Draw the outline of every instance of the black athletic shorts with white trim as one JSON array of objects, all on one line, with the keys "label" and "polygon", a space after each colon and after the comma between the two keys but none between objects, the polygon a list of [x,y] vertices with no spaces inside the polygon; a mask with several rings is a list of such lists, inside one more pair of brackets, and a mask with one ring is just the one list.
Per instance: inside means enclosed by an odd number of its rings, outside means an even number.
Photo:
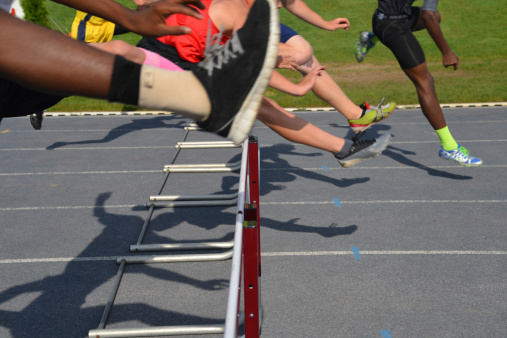
[{"label": "black athletic shorts with white trim", "polygon": [[411,14],[408,16],[404,15],[394,16],[386,16],[376,10],[372,19],[372,25],[374,34],[378,37],[381,42],[392,51],[399,63],[402,69],[411,69],[425,62],[425,57],[423,49],[412,31],[420,14],[420,7],[411,7]]}]

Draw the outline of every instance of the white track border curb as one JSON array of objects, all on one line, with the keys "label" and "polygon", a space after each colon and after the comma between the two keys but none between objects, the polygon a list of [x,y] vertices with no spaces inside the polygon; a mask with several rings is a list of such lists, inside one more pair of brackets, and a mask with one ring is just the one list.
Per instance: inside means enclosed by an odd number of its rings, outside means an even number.
[{"label": "white track border curb", "polygon": [[[54,117],[71,117],[76,116],[80,117],[89,116],[134,116],[157,115],[166,115],[170,116],[175,115],[171,112],[155,111],[127,111],[125,112],[111,111],[109,112],[45,112],[43,116]],[[439,105],[443,108],[449,108],[494,107],[507,107],[507,102],[490,102],[488,103],[463,103],[443,104]],[[295,112],[300,112],[309,111],[313,112],[330,111],[336,111],[336,109],[329,107],[315,107],[313,108],[284,108],[288,111]],[[419,109],[421,105],[397,105],[397,109],[403,110],[410,109]]]}]

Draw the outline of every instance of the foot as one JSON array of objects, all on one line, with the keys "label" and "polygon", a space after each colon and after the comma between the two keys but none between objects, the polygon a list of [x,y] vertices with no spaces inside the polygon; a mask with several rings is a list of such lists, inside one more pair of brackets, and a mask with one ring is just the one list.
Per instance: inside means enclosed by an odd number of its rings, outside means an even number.
[{"label": "foot", "polygon": [[40,130],[42,125],[43,115],[44,111],[42,111],[37,113],[29,115],[29,119],[32,126],[35,130]]},{"label": "foot", "polygon": [[355,53],[356,58],[359,63],[363,61],[367,54],[369,50],[375,46],[375,44],[372,40],[374,36],[374,32],[372,32],[365,31],[360,33],[360,36],[358,42],[356,42]]},{"label": "foot", "polygon": [[469,151],[462,146],[458,144],[458,148],[451,151],[445,151],[442,146],[438,154],[441,158],[458,162],[462,166],[474,167],[482,165],[483,163],[481,159],[470,156]]},{"label": "foot", "polygon": [[365,130],[374,124],[390,116],[390,115],[394,110],[397,103],[391,102],[385,105],[382,105],[384,98],[376,108],[370,108],[367,102],[361,105],[365,111],[365,112],[361,118],[353,120],[349,120],[349,125],[355,133],[359,133]]},{"label": "foot", "polygon": [[218,49],[214,54],[198,64],[192,71],[206,89],[212,106],[210,116],[204,121],[196,123],[202,128],[228,138],[237,144],[241,143],[248,135],[256,118],[259,106],[273,71],[277,56],[277,48],[279,40],[279,29],[278,12],[274,0],[256,0],[252,6],[244,26],[236,32],[223,48]]},{"label": "foot", "polygon": [[345,157],[339,158],[337,157],[338,162],[344,167],[347,168],[352,166],[364,160],[378,156],[386,149],[391,140],[391,134],[385,134],[376,139],[366,140],[355,140],[349,152]]}]

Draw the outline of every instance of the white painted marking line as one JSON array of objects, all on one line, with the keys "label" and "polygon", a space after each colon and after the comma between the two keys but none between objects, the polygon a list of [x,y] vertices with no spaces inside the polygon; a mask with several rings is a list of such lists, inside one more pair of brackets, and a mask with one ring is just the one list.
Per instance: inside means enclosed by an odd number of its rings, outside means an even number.
[{"label": "white painted marking line", "polygon": [[[64,172],[38,172],[16,173],[0,173],[0,176],[25,176],[48,175],[89,175],[91,174],[96,175],[100,174],[104,175],[113,174],[127,174],[150,173],[162,173],[162,170],[133,170],[131,171],[86,171],[78,172],[80,171]],[[383,169],[387,170],[400,169],[419,169],[423,168],[438,169],[447,169],[451,168],[469,170],[467,167],[455,165],[450,165],[448,166],[407,166],[385,167],[355,167],[354,170],[379,170]],[[261,168],[261,171],[326,171],[321,167],[309,167],[305,168],[295,167],[285,167],[283,168]],[[480,169],[489,168],[507,168],[507,165],[482,165]],[[326,167],[327,171],[336,170],[346,170],[339,166],[335,167]]]},{"label": "white painted marking line", "polygon": [[93,208],[101,209],[112,208],[110,209],[117,208],[128,208],[141,207],[145,207],[145,205],[109,205],[111,206],[105,205],[107,206],[60,206],[38,207],[29,207],[7,208],[0,208],[0,211],[24,211],[47,210],[60,210],[83,209],[95,209]]},{"label": "white painted marking line", "polygon": [[94,174],[92,175],[103,174],[127,174],[150,173],[162,173],[162,170],[139,170],[137,171],[94,171],[72,172],[42,172],[12,173],[0,173],[0,176],[25,176],[48,175],[71,175],[82,174],[87,175]]},{"label": "white painted marking line", "polygon": [[[507,203],[507,200],[383,200],[361,201],[346,201],[340,200],[340,204],[387,204],[395,204],[433,203],[437,204],[448,203]],[[0,211],[11,211],[44,210],[60,210],[83,209],[106,208],[110,209],[119,208],[124,208],[145,207],[145,204],[134,204],[130,205],[117,205],[95,206],[66,206],[28,207],[22,207],[0,208]],[[335,204],[335,201],[331,200],[327,201],[307,201],[279,202],[262,202],[261,205],[314,205]]]},{"label": "white painted marking line", "polygon": [[[463,250],[413,250],[409,251],[397,250],[369,250],[361,251],[361,255],[507,255],[507,251],[485,251]],[[0,260],[0,264],[42,263],[73,262],[85,262],[108,261],[116,261],[121,258],[130,257],[130,256],[101,256],[97,257],[66,257],[44,258],[7,259]],[[354,255],[350,250],[347,251],[313,251],[291,252],[263,252],[261,256],[264,257],[276,257],[299,256],[326,256],[349,255]]]},{"label": "white painted marking line", "polygon": [[[71,147],[57,148],[50,151],[60,151],[69,150],[75,151],[80,150],[121,150],[144,149],[173,149],[175,146],[139,146],[135,147]],[[11,148],[9,149],[0,149],[0,151],[49,151],[45,148]]]}]

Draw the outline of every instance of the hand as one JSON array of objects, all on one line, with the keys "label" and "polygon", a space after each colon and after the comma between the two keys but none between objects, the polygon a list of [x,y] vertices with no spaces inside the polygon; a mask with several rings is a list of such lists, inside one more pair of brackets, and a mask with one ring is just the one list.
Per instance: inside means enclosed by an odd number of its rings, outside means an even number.
[{"label": "hand", "polygon": [[136,11],[140,11],[143,10],[149,6],[161,0],[131,0],[137,5],[136,10]]},{"label": "hand", "polygon": [[444,54],[442,58],[443,65],[446,67],[453,66],[454,70],[457,70],[459,65],[459,60],[457,56],[451,51],[448,51],[450,52]]},{"label": "hand", "polygon": [[326,66],[319,66],[314,68],[309,72],[309,73],[305,75],[298,85],[298,92],[293,94],[297,96],[303,96],[307,94],[313,87],[314,86],[316,77],[321,75],[323,71],[325,71]]},{"label": "hand", "polygon": [[327,21],[325,28],[325,29],[330,31],[334,31],[338,29],[342,29],[349,30],[350,24],[348,19],[346,18],[336,18],[336,19],[329,21]]},{"label": "hand", "polygon": [[199,0],[161,0],[155,2],[152,6],[148,6],[144,10],[136,12],[130,21],[131,26],[126,28],[138,34],[149,37],[156,37],[166,35],[176,35],[187,34],[191,32],[191,28],[184,26],[167,26],[165,20],[169,16],[176,13],[187,15],[198,19],[202,19],[202,16],[194,9],[189,6],[190,5],[197,7],[195,8],[203,9],[205,8],[204,4]]},{"label": "hand", "polygon": [[296,67],[298,66],[295,59],[289,55],[278,55],[277,58],[276,67],[274,68],[290,69],[294,71],[296,71]]}]

